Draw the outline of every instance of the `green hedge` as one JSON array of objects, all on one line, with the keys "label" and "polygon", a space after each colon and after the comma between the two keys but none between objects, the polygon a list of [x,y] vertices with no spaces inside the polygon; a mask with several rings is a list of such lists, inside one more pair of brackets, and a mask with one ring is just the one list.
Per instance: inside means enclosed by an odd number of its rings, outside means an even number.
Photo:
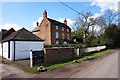
[{"label": "green hedge", "polygon": [[44,45],[44,48],[48,48],[57,47],[72,47],[77,48],[81,48],[81,44],[57,44],[55,45]]}]

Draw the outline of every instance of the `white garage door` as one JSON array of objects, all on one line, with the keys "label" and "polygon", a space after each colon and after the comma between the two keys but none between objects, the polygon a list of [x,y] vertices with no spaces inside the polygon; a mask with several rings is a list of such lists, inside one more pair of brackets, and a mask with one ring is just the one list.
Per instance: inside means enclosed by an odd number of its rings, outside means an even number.
[{"label": "white garage door", "polygon": [[15,41],[15,60],[22,59],[30,58],[30,52],[31,50],[36,51],[34,50],[40,51],[38,50],[43,50],[44,46],[44,43],[40,41]]}]

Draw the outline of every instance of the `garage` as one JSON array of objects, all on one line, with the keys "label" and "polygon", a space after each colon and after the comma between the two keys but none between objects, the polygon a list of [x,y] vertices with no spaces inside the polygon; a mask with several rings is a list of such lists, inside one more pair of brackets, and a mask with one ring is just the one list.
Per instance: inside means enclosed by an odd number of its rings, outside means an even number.
[{"label": "garage", "polygon": [[3,38],[1,45],[2,43],[2,56],[10,60],[17,60],[30,58],[30,52],[31,50],[35,51],[39,51],[44,49],[44,40],[43,40],[30,32],[24,28],[23,28],[19,30],[15,32],[14,32],[4,39]]}]

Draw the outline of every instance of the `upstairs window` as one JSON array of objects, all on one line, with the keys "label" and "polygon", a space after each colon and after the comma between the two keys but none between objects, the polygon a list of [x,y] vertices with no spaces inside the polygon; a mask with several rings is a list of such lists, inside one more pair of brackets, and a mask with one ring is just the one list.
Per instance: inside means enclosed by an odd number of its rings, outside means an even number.
[{"label": "upstairs window", "polygon": [[62,27],[62,31],[64,31],[64,27]]},{"label": "upstairs window", "polygon": [[59,38],[58,32],[56,32],[56,38]]},{"label": "upstairs window", "polygon": [[62,35],[62,39],[66,38],[65,37],[63,32]]},{"label": "upstairs window", "polygon": [[69,34],[67,34],[67,39],[69,39]]},{"label": "upstairs window", "polygon": [[58,26],[56,26],[57,31],[58,30]]},{"label": "upstairs window", "polygon": [[67,29],[67,32],[69,32],[69,29]]}]

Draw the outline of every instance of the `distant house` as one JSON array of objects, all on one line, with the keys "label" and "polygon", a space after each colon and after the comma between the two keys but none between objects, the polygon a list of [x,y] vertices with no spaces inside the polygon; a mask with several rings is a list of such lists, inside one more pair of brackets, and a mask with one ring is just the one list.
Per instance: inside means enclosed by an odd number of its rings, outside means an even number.
[{"label": "distant house", "polygon": [[31,31],[36,34],[36,35],[44,40],[44,44],[50,45],[55,44],[68,44],[71,40],[71,28],[67,25],[67,21],[65,18],[64,23],[59,22],[55,20],[48,18],[47,19],[47,14],[46,9],[43,14],[43,19],[41,23],[40,22],[40,26],[38,22],[37,23],[37,27]]},{"label": "distant house", "polygon": [[[1,56],[2,56],[8,59],[13,60],[25,59],[30,57],[30,51],[33,50],[33,51],[36,50],[43,50],[44,46],[44,40],[43,40],[30,32],[24,28],[21,29],[15,32],[13,29],[8,30],[4,35],[5,36],[3,40],[1,42],[2,46],[0,46],[2,48],[2,52]],[[8,34],[9,32],[10,34],[10,35]]]}]

